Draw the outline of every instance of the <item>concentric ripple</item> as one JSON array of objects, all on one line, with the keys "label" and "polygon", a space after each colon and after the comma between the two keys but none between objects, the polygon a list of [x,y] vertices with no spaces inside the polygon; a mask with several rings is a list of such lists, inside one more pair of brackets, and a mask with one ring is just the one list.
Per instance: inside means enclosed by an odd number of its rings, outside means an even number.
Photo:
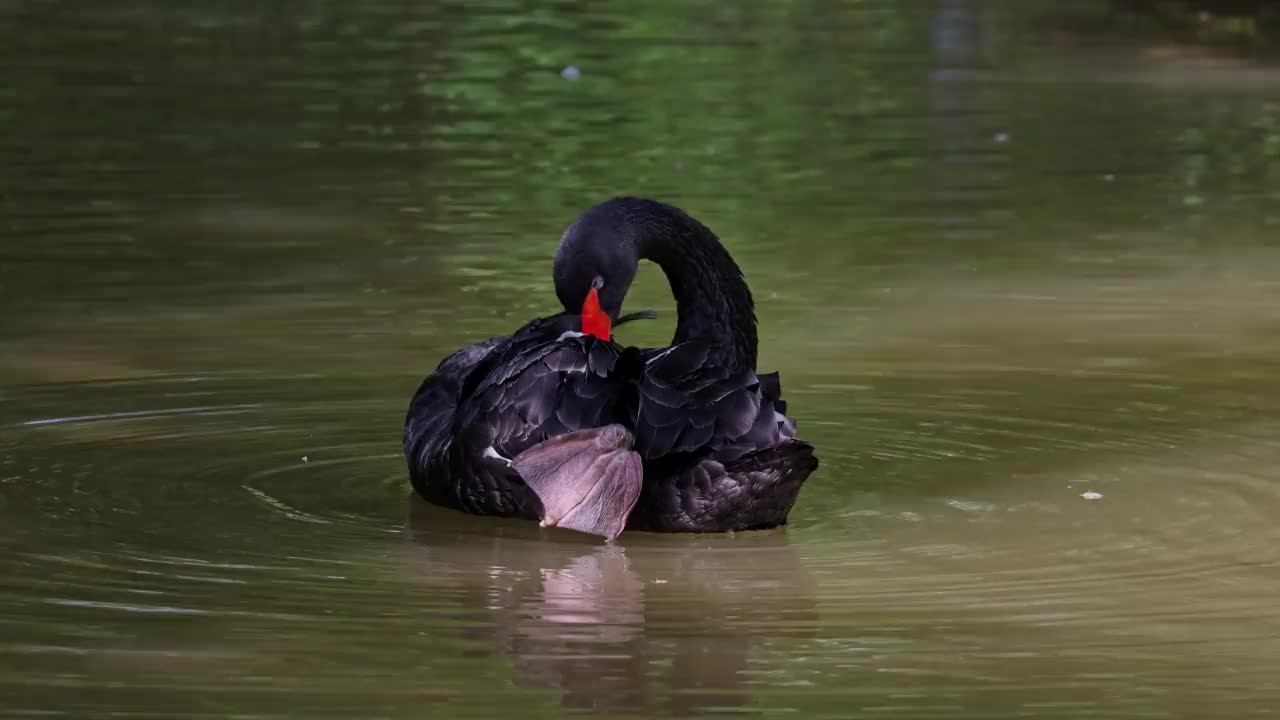
[{"label": "concentric ripple", "polygon": [[[32,708],[69,686],[87,706],[129,708],[136,698],[177,708],[185,693],[236,695],[263,708],[279,688],[326,697],[339,708],[447,702],[471,673],[492,678],[491,656],[511,662],[519,684],[472,707],[505,708],[533,690],[554,688],[560,707],[619,712],[665,707],[697,712],[761,703],[772,709],[809,707],[816,694],[873,709],[887,702],[920,714],[1114,712],[1185,693],[1191,679],[1226,698],[1255,699],[1280,652],[1280,612],[1271,600],[1280,588],[1280,533],[1272,522],[1280,496],[1269,470],[1280,460],[1280,427],[1251,412],[1211,405],[1221,384],[1145,378],[1155,396],[1177,382],[1182,404],[1130,392],[1126,412],[1095,413],[1095,398],[1119,398],[1131,375],[993,374],[954,364],[905,366],[895,376],[842,384],[821,373],[789,375],[790,395],[824,461],[785,530],[724,536],[628,535],[612,546],[526,522],[470,517],[410,499],[392,418],[410,379],[354,387],[330,378],[232,374],[30,386],[14,391],[2,437],[8,516],[3,588],[8,686]],[[1177,417],[1198,392],[1202,417]],[[865,680],[836,693],[849,676]]]}]

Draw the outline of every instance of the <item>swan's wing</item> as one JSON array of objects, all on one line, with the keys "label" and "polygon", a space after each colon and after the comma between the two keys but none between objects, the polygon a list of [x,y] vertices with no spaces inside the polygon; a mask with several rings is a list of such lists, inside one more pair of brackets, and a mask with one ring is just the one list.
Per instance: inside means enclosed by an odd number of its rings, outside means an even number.
[{"label": "swan's wing", "polygon": [[464,402],[465,407],[455,424],[455,432],[464,439],[468,452],[484,452],[490,448],[495,454],[510,458],[545,439],[584,429],[603,427],[624,418],[616,417],[622,409],[617,397],[621,387],[609,377],[620,356],[620,350],[612,344],[588,338],[538,340],[515,343],[493,362],[493,368]]},{"label": "swan's wing", "polygon": [[649,460],[673,453],[696,452],[717,447],[750,431],[761,409],[760,381],[752,371],[729,372],[723,369],[715,360],[714,346],[701,342],[690,342],[677,345],[652,355],[645,364],[638,386],[639,399],[635,425],[637,449]]},{"label": "swan's wing", "polygon": [[729,460],[749,452],[773,447],[795,435],[795,423],[785,415],[786,405],[782,398],[778,373],[758,374],[750,371],[728,372],[716,362],[718,354],[714,345],[693,341],[659,351],[649,351],[638,387],[639,400],[635,426],[637,448],[646,459],[660,458],[669,454],[714,451],[721,460]]},{"label": "swan's wing", "polygon": [[795,421],[785,415],[786,403],[780,398],[781,390],[778,373],[756,375],[759,382],[760,404],[759,410],[750,428],[740,436],[730,439],[718,447],[716,457],[727,462],[750,453],[772,449],[779,446],[795,437],[796,427]]}]

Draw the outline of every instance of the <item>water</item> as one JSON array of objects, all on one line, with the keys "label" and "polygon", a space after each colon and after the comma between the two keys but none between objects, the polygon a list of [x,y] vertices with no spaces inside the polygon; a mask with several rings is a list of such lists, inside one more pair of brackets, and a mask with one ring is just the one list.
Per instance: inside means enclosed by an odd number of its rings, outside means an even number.
[{"label": "water", "polygon": [[[1109,22],[1101,4],[1064,18],[1047,3],[602,4],[537,8],[502,2],[435,4],[85,3],[31,0],[0,9],[0,668],[0,715],[102,717],[556,717],[565,713],[917,718],[1266,717],[1280,707],[1280,250],[1280,68],[1143,34],[1088,32]],[[523,522],[475,518],[412,503],[398,443],[403,409],[421,377],[449,350],[555,309],[548,264],[560,231],[580,210],[621,191],[662,197],[685,207],[724,236],[759,300],[762,368],[779,370],[796,419],[823,459],[784,530],[723,536],[626,535],[614,546]],[[664,318],[624,328],[624,341],[659,345],[674,325],[662,277],[647,267],[628,307],[657,307]]]}]

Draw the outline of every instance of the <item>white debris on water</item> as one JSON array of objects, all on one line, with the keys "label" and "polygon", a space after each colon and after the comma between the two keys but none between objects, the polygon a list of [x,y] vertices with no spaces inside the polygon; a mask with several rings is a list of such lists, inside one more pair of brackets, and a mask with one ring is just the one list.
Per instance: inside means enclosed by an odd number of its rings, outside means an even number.
[{"label": "white debris on water", "polygon": [[947,505],[953,508],[964,512],[975,513],[981,513],[992,512],[995,508],[994,504],[984,502],[956,499],[951,499],[946,501]]},{"label": "white debris on water", "polygon": [[1080,494],[1082,495],[1079,496],[1087,500],[1097,500],[1103,498],[1103,494],[1091,490]]},{"label": "white debris on water", "polygon": [[1005,132],[998,132],[993,135],[993,141],[998,144],[1006,144],[1009,140],[1009,134]]},{"label": "white debris on water", "polygon": [[308,463],[309,461],[309,457],[305,455],[301,457],[302,462],[304,463]]},{"label": "white debris on water", "polygon": [[581,72],[579,68],[573,65],[569,65],[562,69],[561,74],[562,79],[573,81],[578,80],[581,76]]}]

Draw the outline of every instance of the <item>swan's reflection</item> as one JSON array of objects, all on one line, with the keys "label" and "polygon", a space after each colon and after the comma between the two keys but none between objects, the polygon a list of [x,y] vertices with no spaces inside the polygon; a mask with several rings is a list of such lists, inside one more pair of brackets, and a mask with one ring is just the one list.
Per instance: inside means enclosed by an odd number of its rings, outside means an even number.
[{"label": "swan's reflection", "polygon": [[766,625],[769,639],[810,635],[816,621],[813,583],[782,531],[698,536],[627,533],[613,546],[571,532],[539,529],[534,523],[472,517],[412,499],[408,533],[417,566],[434,577],[450,576],[466,589],[465,596],[496,613],[493,635],[499,651],[513,660],[527,684],[559,689],[564,707],[599,712],[658,710],[681,714],[744,707],[750,700],[752,652],[763,653],[752,631]]}]

